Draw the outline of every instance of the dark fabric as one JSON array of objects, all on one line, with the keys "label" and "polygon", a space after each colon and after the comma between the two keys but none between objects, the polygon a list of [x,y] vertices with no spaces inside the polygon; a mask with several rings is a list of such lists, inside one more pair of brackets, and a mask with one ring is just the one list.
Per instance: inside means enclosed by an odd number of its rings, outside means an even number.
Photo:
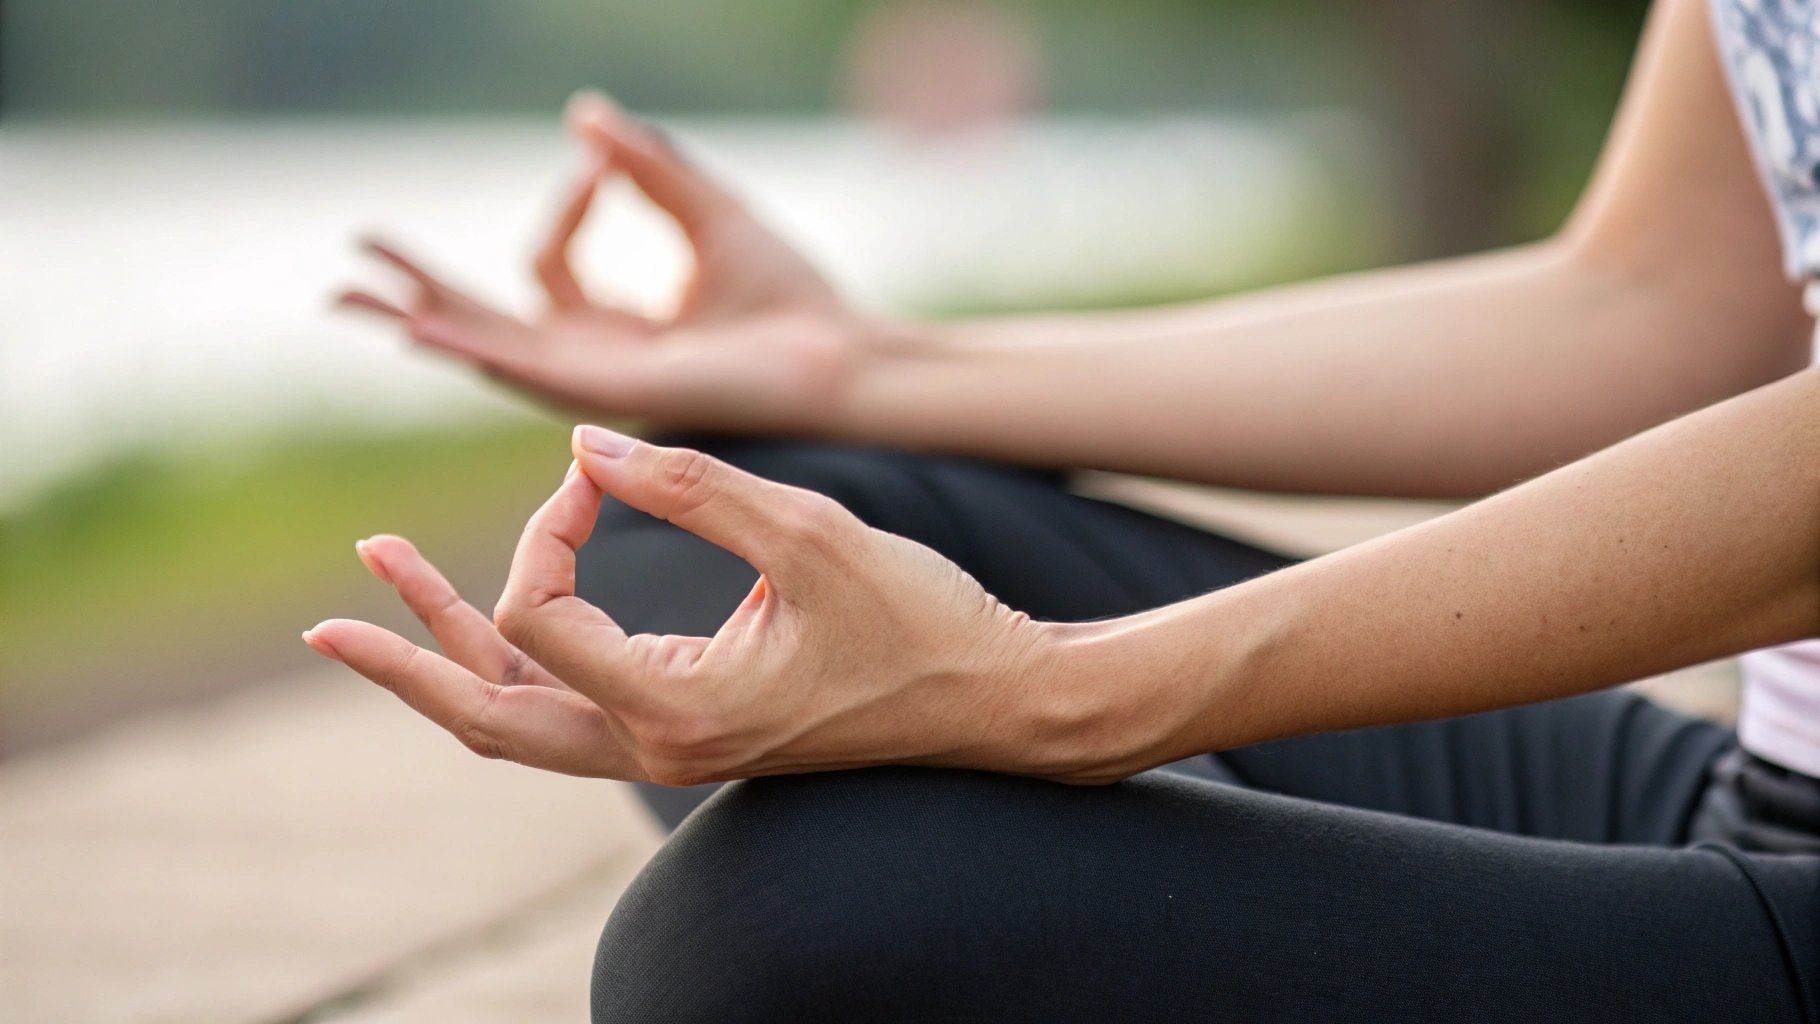
[{"label": "dark fabric", "polygon": [[1695,839],[1727,843],[1743,850],[1779,853],[1820,854],[1820,781],[1764,760],[1738,747],[1719,759],[1712,768],[1711,779],[1694,820],[1692,834]]},{"label": "dark fabric", "polygon": [[[881,769],[732,784],[683,825],[621,900],[602,937],[593,990],[595,1021],[1263,1021],[1780,1022],[1809,1020],[1787,965],[1820,959],[1811,920],[1786,955],[1754,889],[1724,852],[1550,842],[1306,801],[1162,772],[1092,790],[976,773]],[[1814,908],[1814,865],[1760,859],[1777,899]]]},{"label": "dark fabric", "polygon": [[[1290,565],[1291,559],[1116,505],[1084,499],[1065,491],[1061,476],[961,459],[935,458],[869,448],[691,436],[664,439],[669,443],[701,448],[758,475],[829,494],[870,524],[926,544],[958,563],[1005,603],[1042,620],[1079,621],[1135,613]],[[711,635],[749,591],[757,575],[745,562],[716,546],[611,500],[603,509],[594,538],[578,555],[577,593],[607,610],[630,631]],[[673,827],[713,790],[713,786],[684,788],[640,786],[641,794],[667,826]]]},{"label": "dark fabric", "polygon": [[[1736,747],[1729,733],[1623,693],[1606,693],[1485,715],[1289,741],[1187,760],[1111,788],[1081,789],[973,773],[881,770],[737,783],[688,819],[622,902],[602,939],[594,986],[596,1020],[1499,1020],[1811,1020],[1820,941],[1820,858],[1745,854],[1728,845],[1679,850],[1716,761]],[[684,438],[758,474],[829,493],[874,525],[923,541],[958,562],[1004,601],[1041,619],[1080,620],[1140,611],[1285,566],[1287,559],[1202,531],[1068,493],[1057,476],[959,460],[846,447]],[[622,507],[609,507],[580,561],[580,590],[635,630],[710,633],[751,586],[753,570],[718,548]],[[656,812],[674,826],[714,790],[643,788]]]}]

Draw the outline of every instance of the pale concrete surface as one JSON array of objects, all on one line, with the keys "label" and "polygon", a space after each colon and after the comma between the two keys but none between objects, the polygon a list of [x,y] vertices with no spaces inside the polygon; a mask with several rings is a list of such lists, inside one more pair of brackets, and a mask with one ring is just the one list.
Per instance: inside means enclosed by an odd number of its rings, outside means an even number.
[{"label": "pale concrete surface", "polygon": [[[215,704],[133,723],[79,744],[0,768],[0,1019],[12,1024],[132,1022],[190,1024],[292,1020],[351,993],[359,995],[466,937],[510,928],[528,913],[548,913],[573,889],[578,912],[597,929],[614,890],[656,845],[656,829],[619,784],[565,778],[476,758],[376,687],[337,669],[239,693]],[[529,1006],[491,1019],[529,1022],[576,1019],[572,1012],[544,1017]]]},{"label": "pale concrete surface", "polygon": [[513,926],[486,933],[443,955],[425,958],[425,963],[399,973],[340,1012],[325,1013],[319,1020],[336,1024],[473,1024],[582,1022],[588,1019],[588,986],[596,941],[607,914],[655,846],[654,841],[632,845],[620,858],[580,884],[526,912]]}]

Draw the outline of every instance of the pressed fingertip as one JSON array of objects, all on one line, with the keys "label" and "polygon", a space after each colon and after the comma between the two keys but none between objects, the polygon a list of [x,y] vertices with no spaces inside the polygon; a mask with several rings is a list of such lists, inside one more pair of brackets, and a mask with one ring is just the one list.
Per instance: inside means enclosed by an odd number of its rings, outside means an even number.
[{"label": "pressed fingertip", "polygon": [[636,439],[602,427],[586,424],[576,426],[573,435],[573,443],[577,449],[606,458],[615,459],[623,457],[631,452],[636,443]]},{"label": "pressed fingertip", "polygon": [[565,105],[565,111],[570,118],[597,120],[610,117],[618,108],[614,100],[602,90],[592,87],[584,87],[572,92]]}]

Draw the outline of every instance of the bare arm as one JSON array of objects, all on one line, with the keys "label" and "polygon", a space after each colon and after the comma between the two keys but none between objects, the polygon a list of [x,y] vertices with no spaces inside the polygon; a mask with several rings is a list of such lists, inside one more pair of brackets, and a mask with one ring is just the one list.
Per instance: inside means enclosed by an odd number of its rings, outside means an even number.
[{"label": "bare arm", "polygon": [[1795,371],[1805,359],[1799,298],[1781,275],[1774,226],[1726,91],[1702,0],[1660,0],[1594,182],[1570,223],[1557,237],[1519,249],[1276,290],[1241,299],[1135,313],[1024,318],[898,329],[875,342],[826,433],[1031,463],[1102,468],[1266,489],[1417,496],[1478,496],[1557,465],[1660,422]]},{"label": "bare arm", "polygon": [[[1317,731],[1458,714],[1580,693],[1650,672],[1814,634],[1820,626],[1820,371],[1811,370],[1641,435],[1453,515],[1234,588],[1123,619],[1087,624],[1038,623],[1003,607],[949,561],[913,542],[867,527],[831,499],[751,476],[694,451],[660,448],[589,426],[576,431],[576,467],[528,525],[494,619],[467,606],[407,542],[377,537],[359,546],[363,558],[431,628],[446,658],[369,623],[333,619],[304,634],[310,645],[381,683],[477,751],[563,772],[675,783],[896,762],[980,768],[1083,782],[1106,782],[1189,754]],[[574,595],[574,558],[606,493],[726,548],[761,571],[757,585],[713,637],[632,635]]]},{"label": "bare arm", "polygon": [[1306,733],[1469,713],[1586,692],[1645,675],[1820,633],[1820,371],[1811,370],[1655,429],[1449,516],[1227,590],[1111,623],[1048,626],[1058,637],[1059,721],[1077,733],[1069,758],[1114,766],[1113,775],[1187,755]]},{"label": "bare arm", "polygon": [[[571,192],[534,266],[550,302],[542,314],[517,318],[438,279],[389,244],[371,248],[408,278],[407,298],[359,287],[341,301],[399,324],[414,343],[465,362],[537,397],[602,416],[729,433],[836,437],[1043,465],[1099,468],[1274,490],[1416,496],[1480,496],[1675,416],[1790,373],[1804,363],[1805,318],[1780,269],[1772,219],[1752,166],[1717,62],[1704,0],[1658,0],[1625,100],[1593,183],[1569,224],[1553,238],[1518,249],[1264,292],[1250,297],[1133,313],[1027,317],[947,325],[900,324],[852,311],[822,276],[659,134],[597,96],[578,97],[568,119],[597,162]],[[654,320],[591,298],[569,266],[570,243],[601,180],[623,174],[678,223],[695,256],[695,272],[674,315]]]}]

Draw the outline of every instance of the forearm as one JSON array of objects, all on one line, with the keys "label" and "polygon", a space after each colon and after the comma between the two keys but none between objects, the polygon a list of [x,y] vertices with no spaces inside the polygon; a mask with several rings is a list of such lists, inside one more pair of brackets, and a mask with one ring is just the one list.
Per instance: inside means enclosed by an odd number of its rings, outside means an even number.
[{"label": "forearm", "polygon": [[1725,336],[1730,309],[1692,312],[1644,279],[1602,271],[1564,245],[1548,245],[1286,289],[1242,300],[1136,314],[1022,319],[938,328],[882,344],[854,381],[837,433],[853,438],[1024,463],[1105,469],[1272,490],[1419,496],[1478,496],[1584,454],[1639,430],[1794,370],[1797,353],[1751,361],[1709,339]]},{"label": "forearm", "polygon": [[1718,66],[1704,0],[1673,0],[1657,5],[1621,111],[1591,187],[1559,239],[1511,251],[1270,291],[1251,297],[1147,313],[1033,318],[889,331],[855,374],[829,430],[849,437],[1037,464],[1104,468],[1266,489],[1416,496],[1479,496],[1593,451],[1647,427],[1793,372],[1805,363],[1804,323],[1796,293],[1782,278],[1775,230]]},{"label": "forearm", "polygon": [[[1581,693],[1688,664],[1814,635],[1820,628],[1820,371],[1809,371],[1656,429],[1454,514],[1252,582],[1109,624],[1053,626],[1064,693],[1104,695],[1104,720],[1084,736],[1141,736],[1147,762],[1307,733],[1462,714]],[[1155,722],[1158,707],[1175,709],[1169,721]]]}]

